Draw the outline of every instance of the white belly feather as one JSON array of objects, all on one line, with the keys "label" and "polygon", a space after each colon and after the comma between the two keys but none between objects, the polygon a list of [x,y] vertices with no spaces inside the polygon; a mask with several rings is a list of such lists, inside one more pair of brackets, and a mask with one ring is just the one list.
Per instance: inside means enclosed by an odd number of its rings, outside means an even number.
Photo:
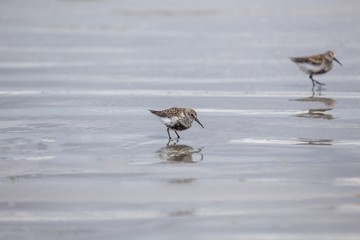
[{"label": "white belly feather", "polygon": [[178,122],[179,118],[175,116],[174,116],[170,118],[160,118],[163,123],[168,127],[172,127],[173,126]]},{"label": "white belly feather", "polygon": [[319,65],[315,65],[307,63],[296,63],[299,68],[304,72],[308,74],[314,74],[324,69],[325,68],[325,64],[323,61],[323,63]]}]

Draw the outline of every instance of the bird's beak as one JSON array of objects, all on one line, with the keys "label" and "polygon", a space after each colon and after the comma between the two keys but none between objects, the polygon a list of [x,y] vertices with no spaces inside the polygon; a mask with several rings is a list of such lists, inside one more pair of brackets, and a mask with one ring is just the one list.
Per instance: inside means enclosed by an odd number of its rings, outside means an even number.
[{"label": "bird's beak", "polygon": [[195,120],[203,129],[204,127],[201,123],[196,117]]},{"label": "bird's beak", "polygon": [[342,66],[341,62],[337,59],[334,57],[333,59],[341,66]]}]

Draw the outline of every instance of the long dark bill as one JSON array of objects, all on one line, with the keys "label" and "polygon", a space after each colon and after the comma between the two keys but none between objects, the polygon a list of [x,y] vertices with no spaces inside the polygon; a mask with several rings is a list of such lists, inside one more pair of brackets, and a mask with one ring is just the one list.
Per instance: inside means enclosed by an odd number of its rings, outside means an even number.
[{"label": "long dark bill", "polygon": [[201,123],[196,117],[195,120],[203,129],[204,127]]},{"label": "long dark bill", "polygon": [[333,59],[341,66],[342,66],[341,62],[337,59],[334,57]]}]

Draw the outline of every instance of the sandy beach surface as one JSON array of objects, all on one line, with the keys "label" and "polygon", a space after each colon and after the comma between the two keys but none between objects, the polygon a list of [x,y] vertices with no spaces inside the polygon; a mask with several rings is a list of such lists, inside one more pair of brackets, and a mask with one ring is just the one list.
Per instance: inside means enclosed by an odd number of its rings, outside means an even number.
[{"label": "sandy beach surface", "polygon": [[[344,1],[226,0],[222,1],[164,0],[12,0],[0,2],[0,239],[59,239],[100,239],[161,240],[176,239],[223,240],[254,239],[265,240],[360,239],[360,1]],[[205,129],[194,123],[191,129],[180,133],[182,139],[176,144],[167,144],[166,128],[147,109],[165,109],[173,106],[194,108]],[[333,71],[314,78],[327,84],[321,91],[312,92],[310,79],[287,57],[321,53],[332,49],[344,66],[335,65]]]}]

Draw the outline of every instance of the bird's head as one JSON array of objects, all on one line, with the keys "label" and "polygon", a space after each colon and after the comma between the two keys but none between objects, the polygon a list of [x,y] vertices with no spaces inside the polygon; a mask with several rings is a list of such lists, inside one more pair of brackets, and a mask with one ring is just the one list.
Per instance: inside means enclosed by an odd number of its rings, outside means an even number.
[{"label": "bird's head", "polygon": [[195,120],[203,129],[204,127],[201,123],[197,118],[197,114],[195,110],[187,108],[186,110],[185,108],[185,113],[187,117],[193,121]]},{"label": "bird's head", "polygon": [[333,60],[337,62],[340,66],[342,66],[341,62],[335,57],[335,53],[332,51],[327,51],[324,56],[325,56],[326,60],[330,62],[334,61]]}]

